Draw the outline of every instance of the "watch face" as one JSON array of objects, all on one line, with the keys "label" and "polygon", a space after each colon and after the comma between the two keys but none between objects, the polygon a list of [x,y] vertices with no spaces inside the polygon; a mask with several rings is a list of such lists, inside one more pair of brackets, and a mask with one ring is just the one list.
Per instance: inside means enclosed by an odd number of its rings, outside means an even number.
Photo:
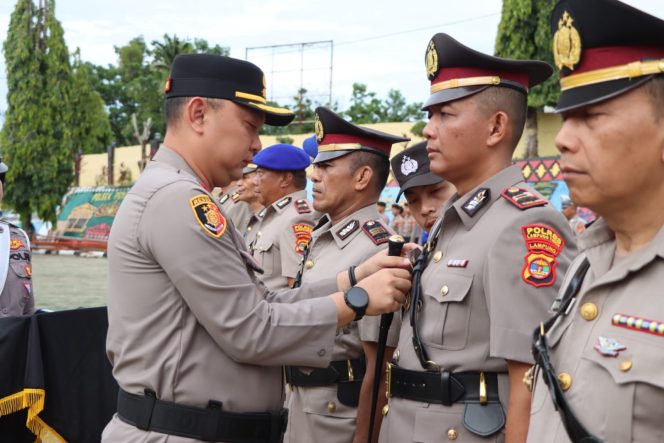
[{"label": "watch face", "polygon": [[368,304],[369,300],[367,292],[363,289],[358,287],[354,287],[349,290],[347,294],[347,298],[349,305],[355,308],[366,308]]}]

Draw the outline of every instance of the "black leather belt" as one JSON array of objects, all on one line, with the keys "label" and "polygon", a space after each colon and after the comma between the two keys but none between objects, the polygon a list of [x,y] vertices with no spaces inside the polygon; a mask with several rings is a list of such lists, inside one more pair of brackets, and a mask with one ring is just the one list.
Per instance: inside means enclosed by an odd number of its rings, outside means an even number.
[{"label": "black leather belt", "polygon": [[364,357],[355,359],[334,361],[326,368],[315,368],[308,374],[300,371],[297,367],[287,365],[284,369],[286,382],[294,386],[306,387],[319,386],[327,386],[345,382],[362,381],[366,370],[366,363]]},{"label": "black leather belt", "polygon": [[387,395],[422,402],[442,404],[447,406],[457,403],[477,402],[482,403],[499,402],[498,383],[498,372],[456,372],[452,373],[448,371],[434,372],[414,371],[401,368],[393,364],[388,364],[386,381],[387,385]]},{"label": "black leather belt", "polygon": [[280,443],[287,424],[287,409],[276,412],[237,413],[222,411],[220,402],[210,401],[207,408],[198,408],[160,400],[155,397],[153,393],[146,390],[146,395],[137,395],[128,393],[119,389],[117,411],[119,417],[125,422],[145,431],[152,431],[211,442],[246,443]]}]

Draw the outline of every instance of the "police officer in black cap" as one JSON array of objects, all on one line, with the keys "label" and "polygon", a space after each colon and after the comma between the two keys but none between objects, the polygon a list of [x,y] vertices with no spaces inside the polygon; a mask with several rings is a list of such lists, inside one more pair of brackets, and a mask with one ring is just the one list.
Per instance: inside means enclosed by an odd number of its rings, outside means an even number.
[{"label": "police officer in black cap", "polygon": [[525,381],[535,383],[528,443],[601,442],[658,442],[664,440],[664,379],[663,375],[664,309],[662,290],[664,283],[664,212],[661,207],[664,197],[664,21],[616,0],[564,0],[557,4],[551,18],[554,58],[561,75],[561,94],[557,109],[563,116],[563,125],[556,138],[562,172],[573,201],[594,211],[599,217],[579,238],[580,254],[568,271],[563,288],[552,307],[556,314],[535,331],[533,350],[538,364],[533,375]]},{"label": "police officer in black cap", "polygon": [[467,47],[445,34],[436,34],[428,44],[425,56],[427,76],[431,83],[431,94],[424,106],[429,113],[429,121],[424,130],[431,171],[455,185],[457,192],[444,207],[414,268],[410,304],[404,315],[399,342],[388,376],[390,399],[380,434],[380,442],[431,441],[457,440],[461,442],[494,441],[523,442],[526,438],[531,396],[522,383],[523,374],[531,365],[530,343],[532,328],[543,320],[561,282],[559,274],[565,270],[575,252],[574,237],[565,218],[542,197],[525,185],[520,167],[511,165],[513,152],[522,133],[526,114],[528,89],[549,77],[553,70],[545,62],[509,60],[482,54]]},{"label": "police officer in black cap", "polygon": [[164,144],[120,205],[109,237],[108,256],[109,269],[107,354],[113,366],[113,374],[120,388],[116,414],[102,433],[103,442],[177,442],[211,441],[256,443],[281,441],[287,414],[282,408],[282,364],[295,364],[313,367],[326,367],[330,361],[336,331],[348,325],[357,315],[375,315],[398,309],[410,284],[407,269],[380,269],[388,265],[408,267],[405,259],[378,255],[357,268],[358,283],[352,289],[346,273],[287,292],[304,299],[317,298],[289,304],[267,302],[271,294],[252,272],[261,270],[247,251],[242,237],[212,197],[209,190],[238,179],[261,146],[258,134],[262,124],[285,125],[293,119],[291,111],[266,105],[263,71],[249,62],[212,54],[179,55],[174,61],[166,88],[166,109],[167,130]]}]

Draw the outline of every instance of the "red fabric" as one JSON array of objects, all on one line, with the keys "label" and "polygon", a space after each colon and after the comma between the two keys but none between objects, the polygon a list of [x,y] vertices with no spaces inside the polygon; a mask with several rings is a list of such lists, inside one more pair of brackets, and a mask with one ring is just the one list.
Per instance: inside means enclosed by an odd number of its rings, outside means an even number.
[{"label": "red fabric", "polygon": [[646,59],[660,59],[664,58],[664,48],[660,47],[626,46],[614,46],[610,47],[591,48],[583,50],[580,63],[573,71],[567,75],[571,75],[611,67],[624,65],[636,61],[642,61]]}]

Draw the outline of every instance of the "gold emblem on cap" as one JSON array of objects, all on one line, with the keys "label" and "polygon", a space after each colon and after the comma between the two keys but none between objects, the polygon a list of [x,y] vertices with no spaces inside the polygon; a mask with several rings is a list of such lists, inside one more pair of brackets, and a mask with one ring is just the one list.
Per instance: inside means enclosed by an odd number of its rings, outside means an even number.
[{"label": "gold emblem on cap", "polygon": [[553,40],[553,53],[556,66],[560,69],[566,67],[572,70],[580,60],[581,52],[581,40],[579,32],[573,25],[574,20],[566,10],[558,23],[558,29],[554,35]]},{"label": "gold emblem on cap", "polygon": [[434,41],[432,40],[428,44],[425,60],[427,75],[429,79],[433,79],[438,71],[438,56]]},{"label": "gold emblem on cap", "polygon": [[315,116],[315,128],[316,138],[319,143],[321,142],[324,136],[324,129],[319,117],[317,113]]}]

